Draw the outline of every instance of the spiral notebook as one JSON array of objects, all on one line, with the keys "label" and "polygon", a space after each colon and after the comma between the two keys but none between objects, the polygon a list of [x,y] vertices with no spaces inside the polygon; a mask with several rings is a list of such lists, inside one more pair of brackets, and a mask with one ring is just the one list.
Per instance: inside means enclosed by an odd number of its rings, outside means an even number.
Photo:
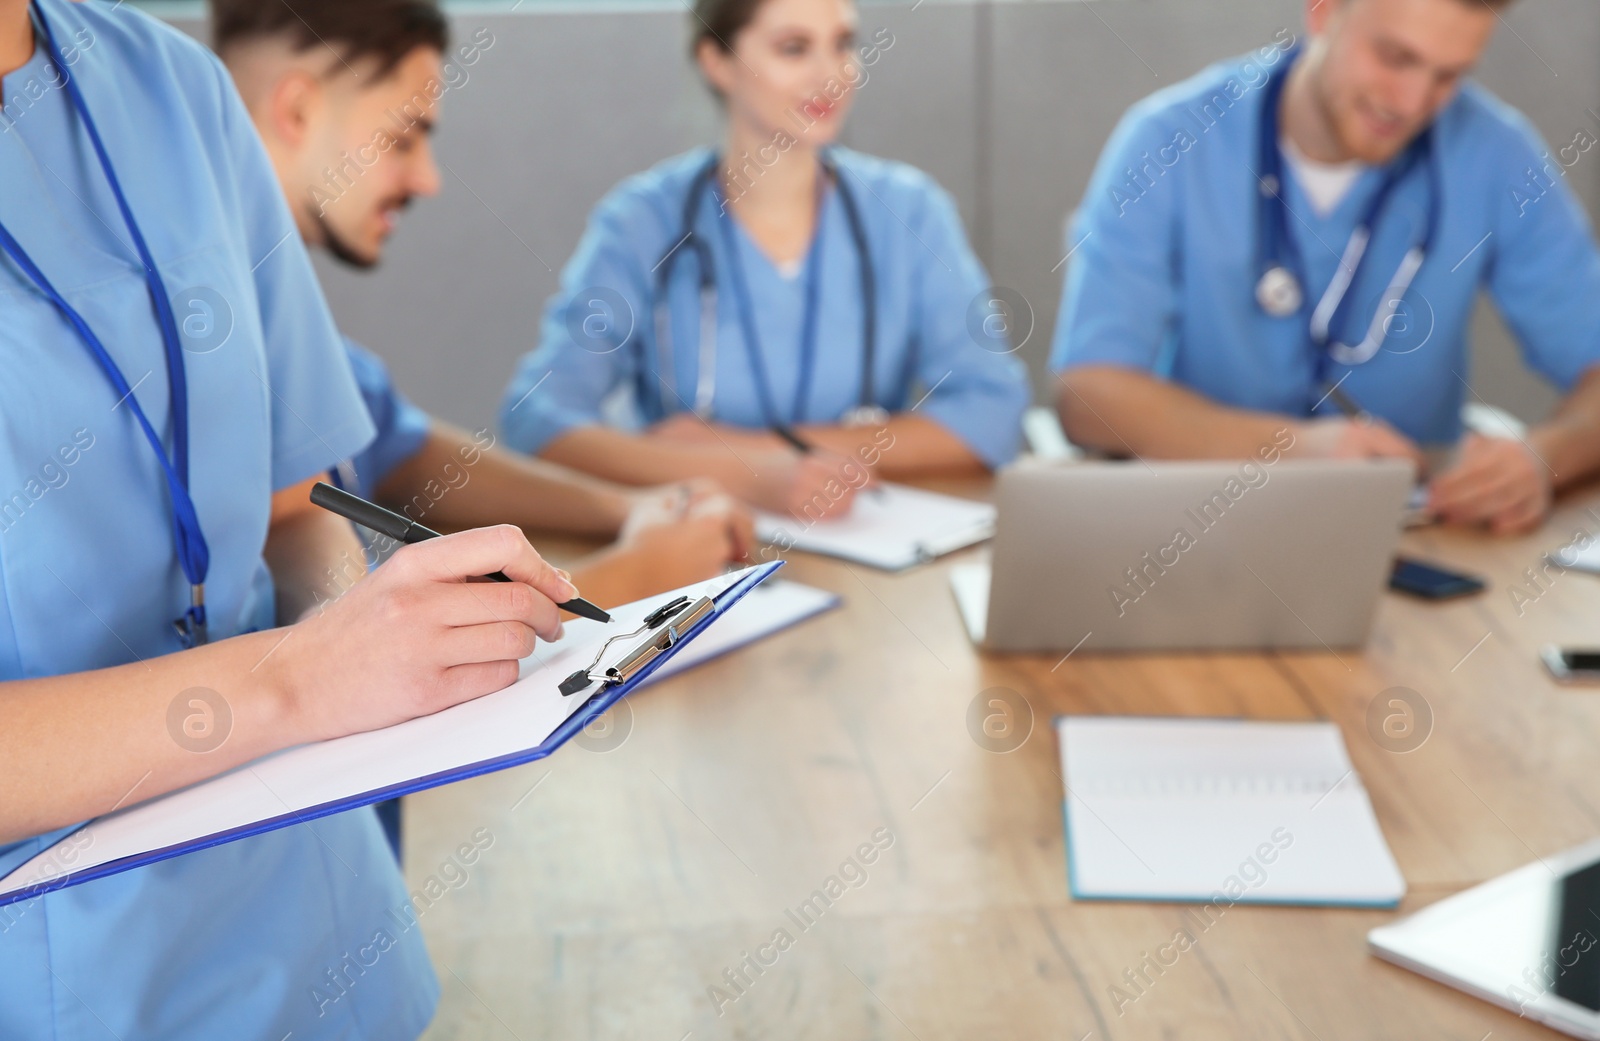
[{"label": "spiral notebook", "polygon": [[1221,719],[1062,717],[1056,722],[1066,794],[1064,815],[1070,892],[1077,899],[1201,902],[1226,907],[1236,903],[1262,903],[1393,907],[1404,896],[1405,882],[1379,828],[1370,800],[1350,762],[1338,726],[1324,722],[1270,722]]}]

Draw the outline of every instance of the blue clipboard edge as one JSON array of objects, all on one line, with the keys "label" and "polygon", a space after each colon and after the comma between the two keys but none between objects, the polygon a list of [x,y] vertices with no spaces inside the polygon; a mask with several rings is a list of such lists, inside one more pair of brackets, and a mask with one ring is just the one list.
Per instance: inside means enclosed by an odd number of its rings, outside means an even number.
[{"label": "blue clipboard edge", "polygon": [[[1191,895],[1123,893],[1084,893],[1078,880],[1074,861],[1069,799],[1063,777],[1063,798],[1062,802],[1063,842],[1069,895],[1074,902],[1110,903],[1131,902],[1173,904],[1191,906],[1212,905],[1213,895]],[[1272,907],[1348,908],[1353,909],[1397,910],[1404,898],[1405,891],[1393,901],[1359,901],[1242,898],[1229,902],[1229,907],[1244,905]],[[1051,728],[1060,742],[1060,723],[1068,718],[1129,719],[1152,718],[1126,715],[1097,716],[1074,713],[1063,713],[1051,717]],[[1235,716],[1231,717],[1193,717],[1193,721],[1238,722],[1302,722],[1325,723],[1329,720],[1254,720],[1249,717]]]},{"label": "blue clipboard edge", "polygon": [[[195,840],[111,861],[77,872],[71,872],[7,893],[0,893],[0,907],[31,900],[65,888],[212,847],[379,802],[546,758],[623,696],[631,691],[785,563],[780,560],[754,567],[747,576],[717,597],[715,610],[686,633],[683,638],[624,683],[594,694],[585,705],[572,713],[544,742],[533,748],[403,782],[297,812],[291,812]],[[62,837],[47,850],[81,832],[79,828]]]}]

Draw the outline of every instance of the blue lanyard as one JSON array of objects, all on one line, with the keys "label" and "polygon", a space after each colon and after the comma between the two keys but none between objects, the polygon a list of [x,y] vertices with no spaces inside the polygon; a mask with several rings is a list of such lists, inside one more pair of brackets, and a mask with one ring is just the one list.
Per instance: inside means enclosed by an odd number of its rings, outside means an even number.
[{"label": "blue lanyard", "polygon": [[55,40],[38,0],[32,0],[32,8],[74,106],[82,121],[138,253],[164,342],[173,434],[173,453],[171,458],[119,368],[84,318],[66,301],[5,226],[0,222],[0,247],[75,328],[121,399],[126,401],[161,463],[173,506],[176,552],[191,589],[191,604],[175,625],[186,647],[207,642],[204,585],[209,565],[209,551],[189,489],[189,440],[186,379],[182,347],[166,289],[126,199],[85,100]]},{"label": "blue lanyard", "polygon": [[[826,215],[825,201],[817,207],[815,229],[806,260],[805,312],[802,325],[800,371],[796,386],[790,420],[786,424],[777,413],[753,312],[753,307],[738,254],[732,227],[733,218],[731,208],[725,204],[721,208],[724,215],[721,227],[747,354],[750,360],[765,420],[769,426],[792,425],[802,422],[814,370],[820,279],[820,262]],[[720,198],[720,188],[713,188],[714,194]]]}]

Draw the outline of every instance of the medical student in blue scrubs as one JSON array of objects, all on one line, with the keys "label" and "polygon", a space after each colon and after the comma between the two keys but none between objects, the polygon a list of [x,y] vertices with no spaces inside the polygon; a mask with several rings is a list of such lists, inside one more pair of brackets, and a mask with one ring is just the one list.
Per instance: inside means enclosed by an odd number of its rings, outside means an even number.
[{"label": "medical student in blue scrubs", "polygon": [[[752,504],[779,511],[794,509],[867,469],[886,478],[985,470],[1008,462],[1017,450],[1028,384],[951,199],[927,175],[911,167],[838,147],[834,143],[858,89],[894,44],[886,30],[858,35],[858,13],[851,0],[698,0],[690,20],[695,59],[726,113],[726,133],[719,145],[672,158],[620,184],[599,204],[547,310],[540,345],[522,361],[504,398],[500,419],[507,442],[516,448],[621,482],[643,484],[709,475]],[[839,512],[856,484],[845,482]]]},{"label": "medical student in blue scrubs", "polygon": [[[231,75],[264,143],[301,238],[351,268],[376,268],[400,214],[416,198],[433,196],[441,185],[430,142],[450,84],[461,84],[495,41],[485,29],[452,49],[445,16],[432,0],[330,0],[294,7],[257,0],[211,0],[212,43]],[[348,357],[377,432],[371,443],[337,471],[348,489],[439,530],[455,530],[502,522],[539,530],[617,539],[613,545],[570,564],[569,576],[590,601],[606,608],[711,578],[746,556],[754,541],[749,511],[705,479],[653,490],[628,488],[501,448],[490,430],[469,432],[430,416],[400,392],[380,357],[346,337]],[[378,803],[378,816],[397,855],[401,850],[400,802]]]},{"label": "medical student in blue scrubs", "polygon": [[[1160,457],[1241,458],[1253,455],[1285,429],[1300,456],[1394,456],[1423,462],[1425,449],[1457,444],[1453,459],[1428,476],[1428,508],[1443,521],[1510,533],[1536,526],[1548,512],[1553,491],[1594,473],[1600,461],[1600,262],[1589,221],[1564,177],[1565,154],[1547,147],[1523,116],[1468,78],[1498,24],[1504,0],[1307,0],[1308,40],[1287,31],[1249,55],[1216,65],[1135,105],[1113,133],[1068,233],[1073,252],[1052,353],[1060,415],[1071,440],[1115,453]],[[1462,435],[1461,406],[1471,400],[1467,329],[1479,290],[1487,290],[1534,370],[1565,393],[1554,413],[1522,436]]]},{"label": "medical student in blue scrubs", "polygon": [[[224,69],[206,50],[129,5],[0,0],[0,185],[0,677],[0,875],[10,871],[84,820],[212,776],[284,747],[393,724],[506,686],[538,639],[559,635],[558,602],[576,590],[511,527],[477,529],[405,549],[327,608],[294,622],[320,591],[317,580],[357,544],[348,524],[305,503],[308,483],[366,445],[373,429],[268,160]],[[371,810],[357,810],[212,848],[0,908],[0,1038],[195,1041],[417,1037],[431,1018],[439,990],[418,931],[397,929],[389,913],[409,899]],[[225,303],[233,318],[226,338],[184,308],[198,296]],[[466,584],[498,567],[515,582]]]},{"label": "medical student in blue scrubs", "polygon": [[[441,183],[431,143],[450,83],[461,83],[495,43],[486,29],[452,47],[446,18],[433,0],[327,0],[308,8],[254,0],[211,0],[212,39],[260,133],[302,240],[353,269],[375,269],[401,215],[415,199],[436,195]],[[708,481],[651,489],[628,488],[502,448],[491,431],[468,432],[430,416],[398,390],[388,368],[377,355],[347,338],[344,344],[378,434],[347,469],[351,490],[443,531],[503,522],[544,531],[619,539],[618,543],[570,565],[572,577],[594,604],[614,606],[715,576],[743,557],[753,539],[748,511]],[[351,59],[372,59],[376,73]]]}]

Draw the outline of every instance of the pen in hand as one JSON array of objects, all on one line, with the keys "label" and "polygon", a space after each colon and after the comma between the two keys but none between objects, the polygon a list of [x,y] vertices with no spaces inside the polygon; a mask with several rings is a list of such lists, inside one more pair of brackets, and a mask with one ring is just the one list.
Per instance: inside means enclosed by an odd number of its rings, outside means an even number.
[{"label": "pen in hand", "polygon": [[814,453],[815,447],[803,439],[788,425],[779,423],[771,426],[771,431],[802,455],[808,455]]},{"label": "pen in hand", "polygon": [[[310,493],[310,502],[355,523],[406,544],[412,544],[440,537],[440,533],[404,516],[323,482],[317,482]],[[561,609],[578,616],[608,623],[612,616],[587,600],[576,597],[556,605]],[[498,571],[484,577],[494,581],[511,582],[510,577]]]},{"label": "pen in hand", "polygon": [[[770,426],[771,432],[784,441],[802,455],[811,455],[817,452],[816,446],[802,437],[790,426],[780,423],[775,423]],[[860,490],[871,494],[875,497],[881,498],[884,493],[883,487],[874,481],[861,486]]]},{"label": "pen in hand", "polygon": [[1355,421],[1371,424],[1372,416],[1348,395],[1336,383],[1329,386],[1325,397],[1335,405],[1344,416]]}]

